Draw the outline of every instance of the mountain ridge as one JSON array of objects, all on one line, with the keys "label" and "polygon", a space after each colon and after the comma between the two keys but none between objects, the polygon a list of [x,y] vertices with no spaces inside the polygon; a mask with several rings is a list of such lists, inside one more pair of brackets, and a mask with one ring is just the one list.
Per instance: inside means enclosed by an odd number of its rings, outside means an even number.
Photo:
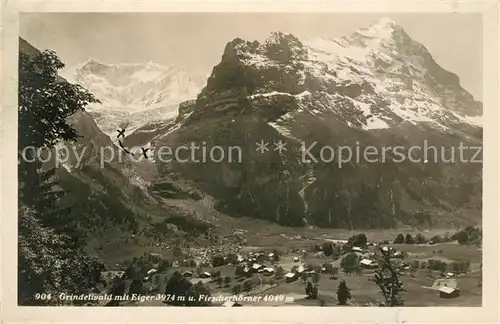
[{"label": "mountain ridge", "polygon": [[[141,174],[142,169],[157,168],[155,178],[179,178],[194,183],[207,196],[214,197],[216,210],[237,217],[263,218],[283,225],[294,226],[313,225],[323,227],[355,228],[364,227],[390,227],[420,221],[416,215],[422,210],[430,210],[440,217],[434,221],[447,223],[456,219],[452,210],[470,209],[475,220],[480,209],[481,171],[478,165],[427,165],[408,163],[394,164],[347,163],[341,170],[332,165],[310,165],[300,162],[299,142],[314,142],[328,146],[351,145],[361,141],[363,147],[371,145],[399,144],[407,147],[427,138],[430,143],[452,146],[462,141],[468,144],[482,144],[482,127],[474,119],[480,106],[460,85],[458,79],[436,67],[428,51],[417,45],[395,25],[388,23],[395,32],[388,37],[374,39],[380,46],[350,56],[338,49],[349,44],[330,40],[303,41],[292,35],[280,32],[272,33],[263,43],[247,41],[237,38],[227,43],[221,58],[197,96],[180,104],[176,118],[148,121],[124,140],[137,145],[176,147],[188,142],[205,142],[209,145],[240,145],[247,159],[238,165],[227,163],[163,163],[157,159],[136,166]],[[291,148],[280,156],[260,156],[255,153],[255,143],[261,140],[271,141],[281,139]],[[370,32],[363,29],[343,38],[354,47],[365,47]],[[400,41],[403,50],[394,53],[395,41]],[[375,24],[378,31],[388,24]],[[416,51],[408,49],[408,44],[415,46]],[[407,64],[401,56],[411,58]]]},{"label": "mountain ridge", "polygon": [[67,80],[81,85],[93,92],[102,103],[89,106],[87,110],[93,114],[101,129],[107,134],[113,134],[118,126],[128,129],[127,135],[148,122],[166,119],[172,119],[176,117],[178,104],[183,101],[195,98],[205,79],[204,75],[193,72],[182,66],[165,66],[151,62],[139,63],[125,63],[115,64],[103,63],[91,58],[85,62],[66,70],[63,75]]},{"label": "mountain ridge", "polygon": [[[262,43],[236,38],[226,44],[220,63],[216,65],[197,99],[186,104],[175,125],[170,125],[164,134],[155,133],[152,146],[175,146],[180,143],[204,141],[209,145],[234,145],[242,147],[249,160],[237,165],[226,163],[208,163],[204,165],[172,163],[172,168],[193,181],[203,183],[209,194],[217,198],[223,211],[230,214],[270,219],[281,224],[300,226],[306,224],[330,227],[393,226],[399,222],[408,222],[423,209],[447,210],[451,216],[454,205],[461,209],[470,203],[473,209],[480,208],[480,166],[469,164],[460,165],[401,163],[370,164],[366,162],[348,164],[340,169],[326,165],[307,165],[299,161],[298,143],[318,141],[320,145],[336,146],[362,143],[362,147],[373,145],[398,144],[408,148],[425,140],[449,150],[461,142],[479,146],[482,142],[482,129],[477,119],[483,106],[462,88],[456,75],[439,67],[425,47],[414,41],[397,25],[385,20],[366,29],[362,29],[340,40],[302,41],[293,35],[279,32],[273,33]],[[252,147],[261,140],[273,141],[284,140],[291,149],[279,157],[257,156]],[[463,184],[458,186],[452,175],[464,177]],[[385,37],[373,37],[382,30]],[[159,163],[160,170],[166,166]],[[342,51],[348,44],[350,49]],[[376,46],[366,47],[373,42]]]}]

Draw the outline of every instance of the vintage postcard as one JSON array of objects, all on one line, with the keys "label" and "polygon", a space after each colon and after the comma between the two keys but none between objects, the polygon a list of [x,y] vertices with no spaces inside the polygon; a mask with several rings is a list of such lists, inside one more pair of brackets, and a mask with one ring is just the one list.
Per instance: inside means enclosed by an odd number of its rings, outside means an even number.
[{"label": "vintage postcard", "polygon": [[499,8],[496,2],[285,2],[51,2],[6,2],[2,6],[2,320],[7,323],[42,322],[342,322],[498,323],[498,214],[498,90]]}]

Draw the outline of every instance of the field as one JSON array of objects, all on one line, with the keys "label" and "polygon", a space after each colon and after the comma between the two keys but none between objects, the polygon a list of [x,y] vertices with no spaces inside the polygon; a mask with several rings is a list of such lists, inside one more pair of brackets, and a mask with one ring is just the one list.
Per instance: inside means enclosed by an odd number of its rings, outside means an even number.
[{"label": "field", "polygon": [[[404,255],[403,259],[395,260],[406,265],[398,268],[406,291],[402,296],[405,306],[481,306],[482,280],[480,267],[482,260],[481,247],[476,244],[460,244],[451,240],[436,244],[391,244],[399,233],[415,237],[418,233],[428,239],[436,235],[449,238],[457,230],[436,228],[428,230],[405,227],[389,229],[351,231],[339,229],[323,229],[311,227],[299,228],[284,227],[267,221],[245,218],[234,218],[219,214],[203,205],[189,204],[190,208],[198,208],[206,213],[210,211],[210,216],[215,226],[215,239],[210,240],[202,236],[193,237],[186,235],[182,241],[178,239],[169,241],[151,237],[144,233],[132,235],[110,229],[105,240],[93,242],[89,246],[106,264],[108,270],[124,270],[132,264],[132,259],[151,255],[169,262],[169,266],[160,270],[152,277],[145,274],[150,268],[143,268],[144,286],[148,291],[147,296],[164,295],[166,283],[175,271],[183,272],[188,271],[194,276],[188,278],[194,283],[201,280],[214,297],[235,297],[234,287],[250,280],[252,288],[236,293],[247,298],[237,302],[245,306],[288,306],[292,305],[327,306],[338,306],[337,289],[341,280],[345,280],[353,298],[347,302],[351,306],[377,306],[384,300],[378,286],[371,280],[374,270],[365,269],[358,273],[343,273],[341,264],[345,251],[335,258],[325,256],[319,248],[326,242],[335,242],[339,249],[349,238],[362,232],[366,235],[369,245],[365,246],[363,253],[357,253],[359,260],[366,258],[370,259],[377,250],[376,245],[389,246]],[[276,250],[280,253],[280,260],[261,259],[247,263],[250,267],[257,262],[266,267],[282,268],[285,274],[294,270],[301,265],[314,267],[319,274],[318,295],[315,299],[308,299],[305,290],[306,284],[300,277],[292,282],[287,282],[280,276],[256,272],[241,278],[235,275],[236,263],[213,267],[212,262],[214,256],[238,255],[249,261],[257,254],[267,255]],[[430,289],[436,279],[442,278],[448,272],[454,272],[452,276],[457,280],[460,294],[457,298],[441,298],[438,290]],[[123,301],[123,306],[170,306],[160,300],[139,301]],[[428,264],[429,260],[444,263],[447,270],[430,269],[426,266],[415,265],[416,261],[420,264]],[[205,279],[196,278],[200,272],[221,273],[217,276],[229,281],[218,282],[216,277]],[[318,271],[325,263],[340,270],[334,279],[331,274]],[[458,263],[468,263],[465,270],[455,271],[452,266]],[[212,301],[212,306],[220,306],[225,302],[223,298]],[[151,262],[147,267],[156,267]]]},{"label": "field", "polygon": [[[325,242],[322,235],[315,240],[301,237],[293,240],[287,239],[287,244],[277,245],[281,255],[279,261],[258,261],[265,266],[282,267],[285,274],[300,265],[319,268],[327,262],[341,270],[334,279],[331,274],[319,273],[318,296],[314,299],[308,299],[305,291],[306,283],[300,278],[288,283],[282,278],[261,273],[254,273],[247,277],[239,279],[235,277],[236,264],[228,264],[218,267],[204,266],[202,271],[213,272],[219,271],[222,278],[229,278],[230,282],[221,284],[213,279],[197,279],[197,267],[182,266],[167,269],[155,275],[154,284],[146,282],[145,286],[155,288],[149,295],[164,294],[165,284],[175,271],[189,271],[193,273],[192,282],[202,281],[204,285],[210,289],[212,297],[227,297],[234,296],[233,287],[247,281],[252,281],[252,290],[240,293],[245,299],[236,300],[243,306],[291,306],[295,305],[312,306],[338,306],[337,289],[340,281],[344,279],[353,295],[347,306],[377,306],[383,301],[383,297],[377,285],[370,280],[375,270],[365,269],[358,273],[344,274],[340,265],[345,254],[336,260],[314,251],[314,246]],[[406,290],[402,296],[405,306],[481,306],[482,300],[481,249],[474,245],[461,245],[455,242],[437,244],[390,244],[393,249],[404,253],[404,258],[400,261],[410,265],[415,261],[424,262],[431,260],[439,260],[448,264],[455,262],[468,262],[468,269],[462,273],[455,273],[451,276],[457,281],[460,294],[457,298],[442,298],[437,290],[431,288],[435,280],[444,276],[443,272],[421,268],[408,267],[399,271],[399,276]],[[259,251],[266,255],[277,246],[273,245],[246,245],[240,247],[237,253],[247,258]],[[123,306],[169,306],[160,300],[152,300],[143,302],[132,301],[124,302]],[[375,250],[376,246],[368,246],[363,253],[359,253],[359,259],[368,258]],[[220,254],[229,253],[230,247],[226,245],[217,249],[211,248],[208,253]],[[191,248],[189,252],[190,256],[205,254],[207,250]],[[377,239],[388,239],[392,233],[378,234]],[[221,306],[225,301],[222,299],[212,302],[212,306]],[[173,257],[169,251],[169,258]],[[347,237],[350,233],[341,238]]]}]

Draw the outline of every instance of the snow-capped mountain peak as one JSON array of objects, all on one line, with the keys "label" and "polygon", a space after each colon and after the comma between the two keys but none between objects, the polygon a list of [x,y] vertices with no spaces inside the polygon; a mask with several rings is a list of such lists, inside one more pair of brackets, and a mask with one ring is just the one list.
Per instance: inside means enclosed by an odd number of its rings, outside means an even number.
[{"label": "snow-capped mountain peak", "polygon": [[392,39],[396,30],[401,30],[401,27],[399,26],[393,21],[387,18],[383,18],[375,23],[374,23],[367,27],[362,28],[356,31],[355,34],[363,36],[367,38],[376,38],[382,40]]},{"label": "snow-capped mountain peak", "polygon": [[[234,84],[224,79],[234,74],[240,75],[243,69],[248,77],[240,83],[250,90],[249,98],[270,98],[283,95],[298,101],[299,111],[310,111],[314,114],[333,113],[350,126],[366,130],[388,128],[406,123],[414,124],[426,123],[446,132],[480,125],[480,117],[482,113],[482,104],[474,100],[470,94],[461,87],[458,76],[444,69],[437,64],[425,46],[415,41],[395,22],[386,17],[364,28],[359,29],[344,37],[334,39],[324,38],[300,39],[288,33],[272,32],[263,43],[235,39],[227,45],[221,63],[214,70],[203,93],[199,97],[203,103],[213,101],[217,93],[223,93],[221,86],[234,88]],[[288,119],[291,114],[284,114]]]},{"label": "snow-capped mountain peak", "polygon": [[82,85],[96,96],[103,103],[89,106],[88,110],[93,114],[100,128],[107,134],[113,133],[120,126],[127,126],[132,130],[150,121],[170,119],[176,117],[179,103],[190,99],[194,99],[205,84],[206,77],[203,73],[194,72],[182,66],[164,66],[150,61],[142,63],[127,63],[111,64],[101,62],[93,58],[91,58],[85,62],[67,70],[63,75],[68,81]]}]

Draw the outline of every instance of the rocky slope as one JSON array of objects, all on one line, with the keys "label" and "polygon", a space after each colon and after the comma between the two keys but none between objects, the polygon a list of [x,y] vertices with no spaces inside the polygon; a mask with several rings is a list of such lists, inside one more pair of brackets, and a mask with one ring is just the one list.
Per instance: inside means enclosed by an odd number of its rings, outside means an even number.
[{"label": "rocky slope", "polygon": [[[380,153],[383,146],[400,146],[406,150],[414,146],[433,145],[443,149],[448,157],[452,146],[482,145],[481,113],[483,106],[461,87],[457,76],[441,68],[422,44],[412,40],[402,28],[390,20],[384,19],[341,39],[299,39],[291,34],[273,33],[262,43],[235,39],[227,44],[220,63],[215,66],[206,86],[194,101],[186,102],[181,108],[176,122],[152,128],[151,145],[176,147],[190,142],[203,143],[209,148],[215,145],[224,147],[239,146],[242,150],[242,162],[170,163],[157,163],[161,173],[180,172],[183,177],[194,181],[217,199],[217,208],[235,216],[246,216],[269,219],[285,225],[301,226],[307,224],[329,227],[386,227],[404,223],[441,223],[477,220],[481,207],[481,163],[435,162],[432,149],[421,163],[398,160],[395,153],[388,152],[385,161],[371,162],[361,159],[338,165],[336,156],[331,162],[305,163],[301,151],[302,145],[318,144],[310,151],[312,156],[319,157],[323,146],[337,147],[343,145],[362,150],[374,145]],[[262,140],[271,143],[271,151],[264,154],[256,152],[255,144]],[[273,142],[279,140],[287,144],[287,150],[279,154],[273,151]],[[472,211],[472,216],[458,216],[460,211]]]},{"label": "rocky slope", "polygon": [[[58,228],[63,228],[66,234],[71,236],[86,237],[86,242],[94,246],[89,249],[94,253],[96,246],[104,243],[111,245],[116,258],[127,253],[127,249],[122,243],[134,233],[138,239],[150,239],[154,236],[163,240],[175,240],[191,229],[178,226],[176,231],[164,228],[167,223],[176,223],[180,217],[185,223],[203,227],[211,227],[204,222],[192,218],[192,210],[183,206],[190,202],[199,201],[203,196],[188,184],[175,182],[168,177],[159,177],[156,168],[148,163],[135,162],[121,149],[114,144],[108,135],[101,130],[90,113],[86,111],[80,111],[69,117],[67,122],[75,128],[80,137],[75,143],[59,143],[58,148],[65,146],[69,151],[69,159],[57,166],[53,158],[43,165],[45,169],[57,168],[54,175],[57,185],[66,192],[60,202],[60,207],[70,207],[70,213],[55,221]],[[40,52],[23,39],[20,39],[19,51],[29,55],[36,55]],[[176,198],[181,202],[174,205],[168,203],[167,198]],[[160,232],[153,230],[157,227],[163,228]],[[123,251],[116,251],[116,243]],[[60,82],[68,82],[61,77]],[[66,157],[63,152],[60,158]],[[135,251],[140,251],[137,245]],[[77,156],[81,156],[80,163]]]}]

